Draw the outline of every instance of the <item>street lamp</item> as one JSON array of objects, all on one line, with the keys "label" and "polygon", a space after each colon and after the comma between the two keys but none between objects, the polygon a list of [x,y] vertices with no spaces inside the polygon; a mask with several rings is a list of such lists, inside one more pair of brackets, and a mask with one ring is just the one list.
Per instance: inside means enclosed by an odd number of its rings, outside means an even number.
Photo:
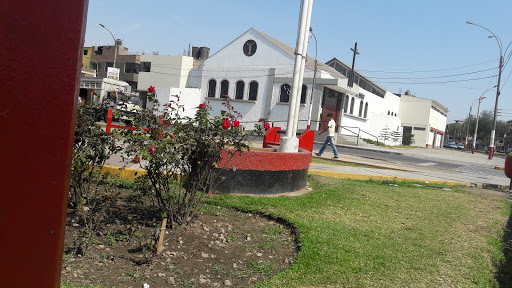
[{"label": "street lamp", "polygon": [[473,105],[475,101],[479,100],[480,98],[479,99],[475,99],[472,103],[469,110],[468,119],[466,135],[465,140],[464,147],[464,151],[467,151],[468,138],[469,134],[470,119],[471,117],[472,105]]},{"label": "street lamp", "polygon": [[476,122],[475,129],[472,146],[472,154],[476,153],[475,152],[476,141],[477,135],[478,126],[480,111],[480,105],[482,100],[486,98],[487,97],[483,97],[484,94],[493,89],[497,87],[497,85],[496,85],[483,92],[482,95],[478,98],[479,102],[477,113],[477,117]]},{"label": "street lamp", "polygon": [[[498,81],[496,86],[496,96],[494,113],[493,124],[493,128],[491,132],[491,138],[489,150],[489,155],[488,160],[493,158],[494,149],[495,135],[497,115],[498,104],[498,100],[500,93],[500,87],[501,75],[503,67],[503,54],[502,43],[501,39],[492,32],[492,31],[485,27],[475,23],[468,21],[465,23],[477,26],[486,30],[493,35],[487,38],[495,38],[497,42],[500,52],[499,66]],[[505,55],[509,47],[512,42],[510,42],[505,50]]]},{"label": "street lamp", "polygon": [[116,66],[117,50],[117,42],[114,36],[111,31],[102,24],[100,23],[99,25],[103,28],[107,30],[111,35],[114,41],[115,47],[115,53],[114,57],[113,68],[117,67]]},{"label": "street lamp", "polygon": [[312,28],[310,26],[309,30],[310,32],[313,36],[315,40],[315,61],[314,72],[312,88],[310,104],[310,107],[308,117],[308,129],[310,129],[311,125],[311,119],[313,104],[313,100],[316,83],[317,65],[318,64],[317,59],[317,40]]}]

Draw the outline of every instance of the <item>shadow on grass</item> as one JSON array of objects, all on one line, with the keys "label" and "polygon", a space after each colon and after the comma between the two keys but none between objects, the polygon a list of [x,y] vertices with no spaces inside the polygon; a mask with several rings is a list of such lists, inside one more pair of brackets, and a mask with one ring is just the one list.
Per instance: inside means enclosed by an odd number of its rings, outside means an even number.
[{"label": "shadow on grass", "polygon": [[502,241],[503,253],[505,258],[502,263],[500,263],[496,277],[499,283],[499,288],[508,288],[512,287],[512,214],[508,220],[507,225],[504,230],[503,243]]}]

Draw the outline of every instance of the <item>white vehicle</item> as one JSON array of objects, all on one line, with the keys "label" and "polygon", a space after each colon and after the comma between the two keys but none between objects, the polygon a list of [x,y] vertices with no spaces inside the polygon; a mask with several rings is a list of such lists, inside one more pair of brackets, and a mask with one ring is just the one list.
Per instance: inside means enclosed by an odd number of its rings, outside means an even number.
[{"label": "white vehicle", "polygon": [[136,113],[141,110],[141,101],[138,97],[133,94],[127,93],[117,93],[116,109],[119,113],[119,119],[129,124],[133,119]]}]

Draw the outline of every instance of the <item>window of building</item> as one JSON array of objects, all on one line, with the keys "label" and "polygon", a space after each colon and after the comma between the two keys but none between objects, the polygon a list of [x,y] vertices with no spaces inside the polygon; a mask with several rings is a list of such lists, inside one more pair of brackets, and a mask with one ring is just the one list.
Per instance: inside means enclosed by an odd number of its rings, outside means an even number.
[{"label": "window of building", "polygon": [[368,103],[369,102],[365,103],[364,114],[364,118],[367,118],[368,108]]},{"label": "window of building", "polygon": [[249,100],[257,100],[258,86],[259,86],[258,82],[254,81],[251,81],[249,85]]},{"label": "window of building", "polygon": [[289,98],[291,93],[291,86],[288,84],[283,84],[282,86],[281,84],[280,95],[280,102],[288,103],[289,102]]},{"label": "window of building", "polygon": [[302,88],[300,102],[301,104],[305,104],[306,102],[306,97],[308,88],[307,85],[302,85]]},{"label": "window of building", "polygon": [[414,127],[413,130],[424,131],[427,129],[423,127]]},{"label": "window of building", "polygon": [[105,65],[105,72],[107,72],[108,68],[109,67],[113,67],[113,62],[106,62]]},{"label": "window of building", "polygon": [[354,102],[355,102],[354,98],[351,99],[350,110],[350,114],[354,115],[353,114],[354,110]]},{"label": "window of building", "polygon": [[140,70],[140,72],[151,72],[151,62],[141,62],[140,65],[141,65]]},{"label": "window of building", "polygon": [[103,48],[105,47],[101,46],[98,46],[97,50],[95,52],[96,55],[102,55],[103,53]]},{"label": "window of building", "polygon": [[363,111],[363,102],[361,99],[359,107],[359,111],[358,116],[361,117],[362,117]]},{"label": "window of building", "polygon": [[99,71],[101,66],[99,63],[94,62],[92,63],[91,64],[91,68],[97,71]]},{"label": "window of building", "polygon": [[229,82],[228,80],[225,80],[221,81],[221,92],[220,96],[223,98],[229,97]]},{"label": "window of building", "polygon": [[244,81],[240,80],[236,82],[235,100],[236,99],[242,100],[243,98],[244,93],[245,85]]},{"label": "window of building", "polygon": [[347,95],[345,96],[344,105],[344,113],[347,113],[348,111],[349,96]]},{"label": "window of building", "polygon": [[391,112],[388,110],[388,114],[386,115],[390,115]]},{"label": "window of building", "polygon": [[138,74],[141,68],[141,65],[138,63],[125,63],[125,67],[124,71],[125,73],[129,73]]},{"label": "window of building", "polygon": [[208,93],[207,97],[209,97],[214,98],[216,93],[216,85],[217,83],[215,79],[210,79],[208,83]]},{"label": "window of building", "polygon": [[84,50],[84,55],[88,55],[89,50]]}]

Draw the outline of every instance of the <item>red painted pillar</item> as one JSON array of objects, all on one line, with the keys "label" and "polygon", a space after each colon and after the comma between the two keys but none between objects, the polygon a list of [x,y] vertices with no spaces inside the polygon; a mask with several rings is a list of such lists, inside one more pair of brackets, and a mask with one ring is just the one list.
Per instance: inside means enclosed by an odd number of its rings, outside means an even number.
[{"label": "red painted pillar", "polygon": [[19,0],[0,2],[0,77],[3,81],[0,99],[0,150],[1,154],[0,169],[0,287],[59,287],[69,186],[69,182],[79,80],[87,11],[88,0],[51,0],[43,1]]}]

